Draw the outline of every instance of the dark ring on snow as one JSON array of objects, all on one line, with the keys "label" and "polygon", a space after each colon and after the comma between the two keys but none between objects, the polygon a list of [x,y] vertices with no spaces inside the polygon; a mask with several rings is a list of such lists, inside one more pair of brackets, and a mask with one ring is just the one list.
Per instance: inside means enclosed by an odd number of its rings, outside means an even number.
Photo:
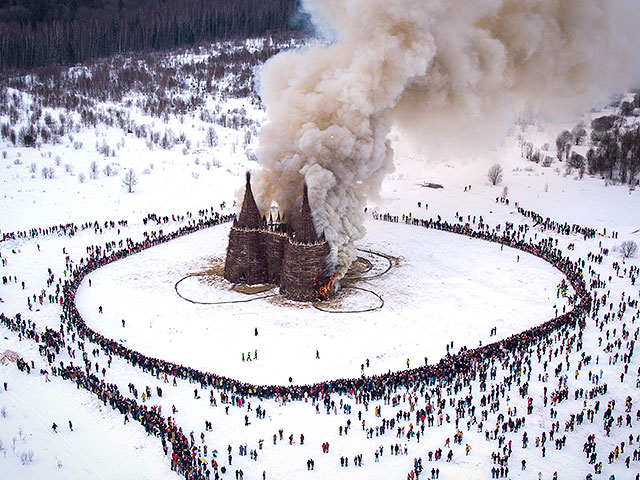
[{"label": "dark ring on snow", "polygon": [[388,261],[388,265],[384,271],[376,274],[370,275],[355,276],[349,278],[365,280],[368,279],[378,278],[384,275],[390,271],[393,266],[394,262],[393,258],[390,256],[382,253],[367,249],[357,248],[357,250],[366,253],[383,258]]},{"label": "dark ring on snow", "polygon": [[[203,276],[206,274],[200,273],[186,275],[178,280],[174,285],[175,290],[177,295],[184,300],[193,304],[204,305],[222,305],[246,303],[262,299],[278,296],[278,294],[272,294],[257,296],[251,298],[238,300],[214,301],[202,301],[194,300],[183,295],[179,290],[179,285],[185,280],[192,277]],[[365,313],[375,311],[381,309],[384,305],[384,300],[380,295],[371,290],[359,287],[349,286],[343,286],[342,290],[359,290],[369,293],[378,299],[378,305],[364,309],[352,310],[333,310],[325,308],[321,305],[326,302],[314,302],[313,305],[317,310],[327,313]],[[393,258],[388,255],[368,249],[357,248],[357,250],[366,253],[383,258],[389,263],[384,271],[371,275],[349,277],[348,280],[367,280],[381,277],[390,271],[393,266]],[[367,271],[371,271],[372,266]]]},{"label": "dark ring on snow", "polygon": [[359,287],[346,286],[341,288],[345,290],[351,289],[363,291],[371,294],[375,296],[379,301],[379,305],[372,307],[364,309],[356,310],[332,310],[323,308],[323,304],[327,302],[314,302],[313,306],[318,310],[327,313],[365,313],[375,311],[381,309],[384,305],[384,301],[382,297],[378,294],[371,290]]},{"label": "dark ring on snow", "polygon": [[206,305],[215,305],[234,304],[245,303],[257,300],[262,299],[273,297],[279,294],[272,294],[264,295],[247,299],[237,300],[220,301],[214,302],[205,302],[193,300],[182,295],[178,289],[178,285],[183,281],[191,277],[202,276],[206,274],[190,274],[185,276],[176,282],[174,286],[176,292],[178,296],[184,300],[189,302],[193,304]]}]

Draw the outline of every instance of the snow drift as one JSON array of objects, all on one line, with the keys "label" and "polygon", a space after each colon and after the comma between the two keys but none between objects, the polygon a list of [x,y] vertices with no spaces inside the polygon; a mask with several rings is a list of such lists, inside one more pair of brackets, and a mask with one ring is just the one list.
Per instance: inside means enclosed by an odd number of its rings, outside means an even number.
[{"label": "snow drift", "polygon": [[336,40],[331,44],[281,53],[266,63],[261,73],[261,95],[267,106],[268,118],[261,134],[258,155],[262,169],[256,173],[254,182],[257,200],[264,211],[273,200],[285,211],[292,211],[301,198],[303,181],[307,182],[316,231],[323,233],[332,247],[329,262],[341,278],[355,257],[353,242],[364,236],[364,209],[367,199],[377,194],[384,176],[393,170],[393,152],[387,137],[394,121],[426,146],[477,145],[504,133],[518,111],[526,107],[557,114],[601,99],[611,93],[629,87],[638,77],[638,60],[633,52],[639,36],[640,5],[634,0],[446,0],[307,0],[303,2],[317,26]]}]

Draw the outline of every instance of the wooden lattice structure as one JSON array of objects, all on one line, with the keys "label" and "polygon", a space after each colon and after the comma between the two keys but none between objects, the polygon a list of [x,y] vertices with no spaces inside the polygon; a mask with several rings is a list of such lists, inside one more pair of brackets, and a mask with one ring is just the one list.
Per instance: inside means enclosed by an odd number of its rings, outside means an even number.
[{"label": "wooden lattice structure", "polygon": [[318,283],[325,283],[330,277],[327,271],[327,259],[330,249],[328,242],[322,237],[318,237],[314,227],[308,197],[306,185],[304,186],[302,207],[294,222],[286,223],[283,216],[273,220],[272,216],[261,216],[252,193],[249,173],[247,173],[246,189],[241,210],[230,231],[224,271],[224,278],[234,283],[259,284],[274,284],[279,286],[281,294],[288,298],[300,301],[312,301],[316,299],[316,287]]}]

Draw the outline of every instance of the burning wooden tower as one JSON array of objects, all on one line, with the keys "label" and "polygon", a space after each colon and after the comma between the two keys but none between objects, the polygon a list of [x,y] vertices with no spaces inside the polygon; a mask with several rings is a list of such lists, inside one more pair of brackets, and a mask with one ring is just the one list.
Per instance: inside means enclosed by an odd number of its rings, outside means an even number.
[{"label": "burning wooden tower", "polygon": [[314,301],[320,296],[319,288],[324,294],[331,279],[327,271],[327,259],[330,249],[329,245],[323,236],[318,237],[313,224],[306,186],[304,186],[302,207],[298,215],[285,215],[295,219],[288,224],[280,216],[274,221],[272,217],[261,216],[252,193],[249,173],[247,172],[246,188],[241,211],[230,231],[224,271],[224,278],[234,283],[245,283],[249,285],[268,283],[278,285],[281,293],[288,298],[299,301]]}]

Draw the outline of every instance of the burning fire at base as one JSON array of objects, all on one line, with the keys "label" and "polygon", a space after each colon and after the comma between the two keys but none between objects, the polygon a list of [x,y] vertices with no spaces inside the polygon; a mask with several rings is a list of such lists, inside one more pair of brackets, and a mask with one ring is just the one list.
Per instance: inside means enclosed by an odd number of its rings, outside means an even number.
[{"label": "burning fire at base", "polygon": [[[289,222],[284,222],[279,213],[275,221],[270,213],[268,221],[265,215],[261,216],[251,190],[250,174],[247,172],[247,180],[242,208],[230,231],[224,273],[224,278],[233,283],[242,283],[253,285],[268,283],[278,285],[283,296],[296,301],[315,301],[318,297],[318,290],[326,278],[327,263],[330,247],[322,232],[319,237],[315,230],[308,198],[307,186],[303,187],[302,205],[298,211],[287,212],[287,218],[294,218]],[[330,294],[331,285],[328,286],[326,296]]]},{"label": "burning fire at base", "polygon": [[336,272],[333,272],[326,284],[322,285],[318,279],[314,277],[314,285],[315,291],[316,301],[322,301],[327,300],[335,293],[334,288],[334,283],[336,276]]}]

